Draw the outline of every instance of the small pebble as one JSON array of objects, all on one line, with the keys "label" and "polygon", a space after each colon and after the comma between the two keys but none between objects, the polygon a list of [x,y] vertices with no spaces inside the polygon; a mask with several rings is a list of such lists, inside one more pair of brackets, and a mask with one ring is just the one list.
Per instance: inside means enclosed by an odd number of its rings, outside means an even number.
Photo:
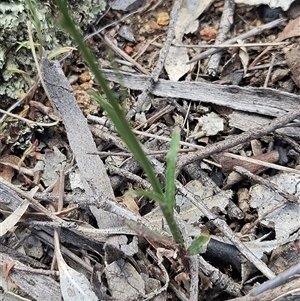
[{"label": "small pebble", "polygon": [[133,43],[134,42],[136,41],[133,34],[131,29],[130,26],[124,25],[120,28],[120,29],[118,33],[121,37],[128,41]]}]

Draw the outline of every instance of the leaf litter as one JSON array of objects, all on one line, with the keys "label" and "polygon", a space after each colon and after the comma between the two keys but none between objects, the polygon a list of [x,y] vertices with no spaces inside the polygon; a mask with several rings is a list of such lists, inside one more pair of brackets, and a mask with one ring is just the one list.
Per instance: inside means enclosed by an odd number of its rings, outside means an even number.
[{"label": "leaf litter", "polygon": [[[58,259],[59,281],[63,298],[67,300],[113,298],[117,300],[142,300],[152,297],[158,300],[195,300],[189,281],[172,245],[165,241],[163,247],[142,239],[142,232],[138,241],[131,230],[121,222],[120,216],[134,219],[140,215],[147,220],[148,226],[167,236],[169,231],[153,201],[136,197],[127,202],[126,190],[145,185],[143,175],[133,159],[120,156],[118,162],[119,174],[110,174],[110,184],[105,181],[107,174],[97,173],[104,168],[96,158],[93,169],[88,162],[92,156],[85,152],[97,152],[96,147],[87,148],[88,143],[82,137],[90,137],[87,131],[81,134],[83,118],[79,116],[64,120],[65,129],[56,128],[56,140],[50,130],[44,134],[31,133],[29,140],[39,136],[41,152],[46,167],[35,170],[34,175],[26,175],[15,166],[10,167],[13,174],[4,179],[27,190],[34,186],[39,187],[40,192],[32,196],[55,205],[60,196],[52,192],[65,187],[64,199],[66,203],[78,203],[80,208],[75,215],[67,217],[68,227],[59,218],[52,220],[55,228],[60,223],[63,248],[59,249],[57,240],[55,250]],[[282,246],[297,244],[299,227],[299,204],[290,202],[262,184],[254,185],[244,177],[239,183],[226,190],[222,189],[228,174],[211,152],[211,159],[205,163],[208,168],[204,170],[195,162],[185,166],[178,177],[186,189],[196,197],[201,197],[210,210],[221,221],[225,220],[233,231],[259,259],[264,258],[272,271],[281,272],[292,266],[287,264],[281,269],[276,271],[273,259],[284,250]],[[183,99],[170,99],[177,104],[171,111],[159,114],[172,96],[171,92],[165,99],[158,95],[152,94],[142,121],[137,119],[133,122],[145,124],[142,129],[150,131],[157,138],[161,136],[168,137],[176,116],[182,125],[182,140],[188,137],[189,144],[182,146],[182,150],[195,146],[199,149],[244,131],[255,128],[253,121],[258,124],[267,117],[251,112],[248,119],[235,110],[205,101],[201,104]],[[206,288],[196,290],[201,300],[229,300],[242,294],[238,285],[244,285],[245,300],[253,300],[247,294],[255,280],[254,275],[265,269],[256,261],[251,269],[241,261],[241,266],[248,271],[240,275],[233,268],[237,263],[224,260],[232,241],[222,238],[227,234],[218,221],[216,227],[209,216],[187,200],[184,194],[176,193],[176,209],[188,233],[193,236],[206,231],[210,233],[212,243],[214,239],[221,241],[221,261],[213,258],[208,260],[208,264],[215,265],[219,272],[219,279],[227,274],[237,286],[223,291],[207,272],[201,276],[201,285],[211,282]],[[197,43],[199,25],[217,30],[218,18],[223,6],[221,1],[202,1],[200,6],[194,1],[183,1],[175,29],[176,43],[169,48],[161,78],[176,81],[181,80],[213,82],[205,73],[205,60],[200,64],[185,64],[200,50],[178,47],[178,43],[188,45]],[[147,60],[149,71],[154,67],[158,56],[152,56],[156,47],[160,48],[164,40],[156,36],[165,34],[168,21],[155,18],[155,14],[170,10],[167,4],[158,2],[158,8],[154,7],[152,13],[132,17],[131,39],[122,34],[114,41],[119,48],[126,43],[137,51],[149,40],[158,39],[142,51],[138,60],[141,64]],[[3,180],[1,184],[1,213],[6,224],[2,237],[1,263],[11,260],[5,246],[10,247],[17,238],[15,229],[25,223],[29,230],[36,227],[41,232],[53,235],[49,220],[37,218],[31,220],[21,216],[25,210],[33,216],[37,213],[31,206],[20,211],[26,202],[14,197]],[[278,89],[277,96],[288,97],[288,93],[299,94],[296,86],[298,74],[285,50],[296,51],[293,47],[297,34],[297,18],[288,22],[284,29],[278,28],[265,33],[266,40],[276,35],[279,42],[290,38],[288,49],[274,48],[279,59],[285,56],[292,74],[270,83],[269,87]],[[272,145],[276,152],[288,156],[281,164],[297,169],[299,151],[291,139],[283,134],[279,140],[270,133],[260,138],[259,152],[266,153]],[[243,68],[237,70],[244,75],[238,85],[258,87],[263,85],[267,69],[252,69],[248,65],[260,51],[254,45],[253,49],[244,47],[243,42],[238,49]],[[297,197],[299,176],[292,173],[280,172],[264,169],[262,177],[276,184],[280,189]],[[115,134],[104,127],[95,129],[90,123],[99,150],[106,152],[121,152]],[[15,137],[8,124],[1,134],[1,156],[12,153],[22,157],[18,146],[28,135]],[[158,160],[154,157],[152,161],[158,170],[163,171],[164,153],[169,143],[139,136],[148,151],[160,152]],[[41,283],[34,289],[25,284],[21,284],[17,275],[21,273],[22,261],[17,259],[11,279],[33,300],[37,300],[37,290],[45,288]],[[239,31],[249,31],[248,24],[255,26],[254,8],[249,1],[247,6],[236,7],[243,13],[247,24],[236,18],[236,25]],[[227,150],[251,158],[254,153],[253,145],[247,142]],[[91,286],[87,277],[91,276],[95,262],[104,268],[101,278],[96,283],[100,291]],[[97,208],[94,197],[106,201],[106,206],[113,206],[110,202],[116,196],[120,196],[121,206],[114,207],[114,213],[107,211],[107,207]],[[31,267],[38,266],[41,256],[39,252],[29,252],[22,260],[32,258]],[[72,218],[76,219],[85,214],[85,227],[72,230]],[[66,159],[69,163],[65,186],[60,181],[59,174]],[[27,156],[25,161],[27,169],[34,169],[38,160],[36,156]],[[138,95],[133,87],[130,91],[127,106],[132,106]],[[80,71],[74,71],[77,63],[73,58],[68,67],[72,74],[80,75]],[[234,51],[226,48],[221,64],[233,55]],[[262,294],[262,300],[276,296],[276,289]],[[54,248],[49,236],[40,241],[47,247]],[[60,294],[55,284],[51,300],[59,300]],[[233,102],[238,101],[233,86],[228,86]],[[84,114],[99,114],[98,109],[87,111],[78,102]],[[246,206],[237,200],[242,190],[247,192],[243,200]],[[76,235],[77,245],[74,250],[74,239],[68,239],[66,233]],[[131,10],[135,0],[118,9]],[[119,69],[134,72],[132,66],[125,68],[120,62]],[[81,129],[72,133],[75,119]],[[53,255],[48,250],[45,255],[48,264]],[[4,207],[13,213],[5,220]],[[73,105],[61,109],[60,113],[68,113]],[[111,83],[114,92],[119,93],[117,83]],[[79,82],[70,89],[84,89]],[[102,187],[107,185],[104,194],[95,187]],[[102,59],[110,67],[109,59],[103,55]],[[47,276],[46,283],[58,283]],[[69,259],[67,264],[62,257],[61,251]],[[94,50],[103,46],[94,44],[90,42]],[[281,7],[286,11],[289,4],[285,2]],[[72,166],[74,154],[78,166]],[[32,118],[43,117],[39,111]],[[108,18],[113,18],[117,12],[112,11]],[[97,174],[104,182],[93,179]],[[189,158],[187,154],[181,154],[181,159]],[[283,68],[275,62],[273,68]],[[117,164],[112,159],[105,164]],[[80,257],[89,263],[84,266]],[[211,42],[203,39],[203,46]],[[212,90],[216,83],[206,87]],[[107,140],[107,131],[113,136]],[[197,186],[202,192],[193,191]],[[136,7],[144,7],[141,1]],[[88,89],[95,86],[91,81]],[[112,194],[111,184],[116,188]],[[249,37],[251,44],[256,39]],[[272,278],[268,270],[265,274]],[[42,277],[36,272],[35,277]],[[69,226],[71,232],[66,232]]]}]

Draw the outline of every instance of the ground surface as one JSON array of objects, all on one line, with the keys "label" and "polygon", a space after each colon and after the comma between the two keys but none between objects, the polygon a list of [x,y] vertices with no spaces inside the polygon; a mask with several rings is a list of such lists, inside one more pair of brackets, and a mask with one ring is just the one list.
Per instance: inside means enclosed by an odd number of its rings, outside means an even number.
[{"label": "ground surface", "polygon": [[[129,8],[117,1],[111,9],[90,27],[88,42],[111,89],[118,98],[150,159],[159,180],[164,186],[166,155],[174,128],[180,128],[181,144],[177,167],[176,200],[176,218],[187,244],[201,233],[210,236],[206,252],[201,256],[188,257],[179,253],[157,204],[152,199],[125,194],[130,189],[152,189],[139,164],[133,159],[100,106],[91,98],[92,90],[104,94],[79,52],[75,51],[61,62],[63,69],[45,61],[40,66],[48,92],[46,96],[43,87],[34,88],[17,109],[3,108],[16,116],[2,117],[0,152],[1,280],[3,300],[16,300],[22,296],[29,300],[61,300],[61,291],[65,300],[271,300],[300,300],[299,278],[291,279],[256,297],[248,295],[253,288],[292,267],[299,275],[300,243],[298,235],[300,227],[299,182],[299,125],[300,51],[299,46],[300,2],[296,0],[289,12],[273,11],[261,6],[234,5],[231,1],[184,1],[156,1],[135,1]],[[124,221],[137,219],[140,223],[129,226]],[[149,229],[165,235],[160,237]],[[213,44],[224,46],[214,49]]]}]

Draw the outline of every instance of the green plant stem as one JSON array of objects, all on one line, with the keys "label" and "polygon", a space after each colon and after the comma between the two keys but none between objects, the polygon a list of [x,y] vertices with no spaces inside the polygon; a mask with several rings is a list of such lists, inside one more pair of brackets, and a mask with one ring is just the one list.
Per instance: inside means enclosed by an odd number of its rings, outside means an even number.
[{"label": "green plant stem", "polygon": [[63,17],[63,18],[60,24],[75,40],[84,58],[87,62],[97,81],[101,86],[109,101],[109,103],[105,101],[98,95],[93,95],[102,106],[108,114],[110,118],[113,122],[118,132],[133,155],[138,161],[147,175],[150,182],[153,188],[153,191],[144,192],[144,194],[159,202],[163,214],[168,224],[173,237],[176,242],[179,246],[181,250],[185,250],[184,241],[179,228],[174,218],[175,186],[175,167],[178,149],[179,147],[179,131],[175,131],[174,134],[169,153],[168,167],[166,186],[166,194],[164,194],[161,185],[149,160],[143,150],[138,140],[133,132],[129,123],[126,118],[123,110],[118,101],[108,86],[102,74],[97,65],[96,60],[90,49],[86,45],[81,34],[76,28],[69,14],[65,1],[61,0],[55,0]]},{"label": "green plant stem", "polygon": [[[119,117],[119,126],[118,127],[115,125],[120,135],[123,139],[134,156],[139,162],[145,171],[152,186],[155,192],[162,194],[162,189],[151,164],[149,160],[143,151],[136,137],[132,132],[131,128],[125,116],[123,111],[115,97],[112,92],[109,88],[100,70],[99,69],[94,56],[86,45],[81,34],[76,28],[69,14],[65,1],[61,0],[56,0],[56,4],[58,5],[60,11],[63,15],[63,19],[60,23],[63,28],[72,35],[76,42],[83,56],[89,65],[97,80],[109,100],[111,106],[114,111],[113,113]],[[103,106],[103,100],[99,100],[99,96],[97,99]]]}]

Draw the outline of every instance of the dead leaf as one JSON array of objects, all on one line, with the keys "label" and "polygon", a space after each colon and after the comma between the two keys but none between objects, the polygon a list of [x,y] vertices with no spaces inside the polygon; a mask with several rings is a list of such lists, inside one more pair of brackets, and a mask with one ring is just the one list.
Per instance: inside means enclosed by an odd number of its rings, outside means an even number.
[{"label": "dead leaf", "polygon": [[16,262],[12,261],[8,264],[7,264],[5,260],[3,263],[3,270],[6,281],[8,279],[10,270],[14,267],[15,263]]},{"label": "dead leaf", "polygon": [[199,272],[199,277],[201,280],[201,295],[207,290],[210,288],[212,288],[212,283],[209,278],[209,277],[204,274],[205,273]]},{"label": "dead leaf", "polygon": [[286,63],[290,69],[290,71],[294,82],[300,89],[300,49],[298,48],[293,48],[285,54]]},{"label": "dead leaf", "polygon": [[190,70],[191,66],[186,64],[189,60],[186,49],[184,48],[179,47],[171,46],[167,55],[164,66],[168,74],[170,80],[178,81],[176,80],[178,80]]},{"label": "dead leaf", "polygon": [[55,244],[55,254],[60,274],[60,286],[62,295],[64,300],[73,301],[80,301],[84,300],[95,301],[99,301],[96,295],[93,291],[91,286],[88,280],[84,275],[80,273],[68,266],[64,260],[60,250],[59,244],[59,240],[57,231],[54,232]]},{"label": "dead leaf", "polygon": [[241,188],[237,191],[238,201],[238,206],[244,213],[249,211],[250,210],[249,203],[249,190],[246,188]]},{"label": "dead leaf", "polygon": [[196,0],[184,0],[180,9],[175,27],[175,37],[177,41],[177,42],[181,42],[184,34],[188,33],[192,33],[196,31],[198,29],[199,25],[198,17],[210,6],[213,1],[214,0],[204,0],[200,1]]},{"label": "dead leaf", "polygon": [[191,133],[192,134],[188,137],[191,139],[191,138],[195,139],[199,139],[202,137],[207,137],[216,135],[221,131],[223,131],[224,127],[223,120],[220,116],[213,112],[210,113],[199,118],[194,118],[198,120],[198,123],[195,128]]},{"label": "dead leaf", "polygon": [[278,36],[277,41],[281,42],[282,41],[289,38],[296,37],[300,35],[300,17],[297,17],[299,18],[289,21],[289,22],[283,30]]},{"label": "dead leaf", "polygon": [[262,155],[263,154],[263,150],[261,141],[257,139],[253,139],[255,140],[251,140],[250,145],[251,143],[251,149],[254,156]]},{"label": "dead leaf", "polygon": [[126,194],[121,197],[118,197],[117,200],[119,202],[121,202],[125,204],[127,208],[136,213],[137,214],[139,214],[139,208],[135,201],[135,199],[131,196],[127,194]]},{"label": "dead leaf", "polygon": [[11,183],[11,181],[14,175],[14,169],[10,166],[5,165],[1,164],[0,165],[0,177],[1,177],[8,182]]},{"label": "dead leaf", "polygon": [[[11,282],[9,278],[9,274],[11,270],[14,266],[15,265],[15,261],[11,261],[8,265],[5,260],[3,263],[3,274],[5,278],[7,289],[9,290],[14,289],[18,289],[18,286],[12,282]],[[6,285],[5,284],[1,284],[4,285]]]},{"label": "dead leaf", "polygon": [[273,8],[281,7],[285,12],[295,0],[235,0],[236,3],[239,4],[241,3],[246,4],[250,6],[257,6],[263,4],[269,5],[272,9]]},{"label": "dead leaf", "polygon": [[139,300],[138,295],[140,297],[145,295],[145,284],[140,274],[134,267],[134,266],[122,259],[110,264],[106,266],[105,270],[105,274],[107,278],[108,285],[110,289],[113,299],[118,300]]},{"label": "dead leaf", "polygon": [[[283,41],[288,38],[300,36],[300,17],[297,17],[299,18],[290,21],[286,26],[283,31],[279,34],[277,39],[274,41],[279,42]],[[273,46],[269,46],[259,54],[250,65],[249,67],[254,67],[258,62],[263,55],[264,55],[273,48]]]},{"label": "dead leaf", "polygon": [[157,253],[158,262],[161,263],[163,262],[163,257],[165,257],[169,259],[171,261],[176,258],[176,255],[175,250],[171,249],[161,248],[163,247],[159,247],[156,249]]},{"label": "dead leaf", "polygon": [[5,260],[3,263],[3,275],[4,275],[8,290],[9,289],[18,289],[18,286],[9,279],[9,273],[11,270],[15,265],[15,261],[14,260],[7,264]]},{"label": "dead leaf", "polygon": [[23,200],[23,202],[18,206],[16,210],[9,215],[1,224],[0,222],[0,237],[4,235],[18,223],[22,216],[26,211],[29,205],[29,203],[27,200]]},{"label": "dead leaf", "polygon": [[283,272],[294,265],[298,264],[300,261],[300,241],[299,239],[297,240],[284,245],[280,246],[274,250],[273,250],[272,254],[270,258],[270,269],[277,275]]},{"label": "dead leaf", "polygon": [[[3,157],[2,157],[0,161],[0,163],[10,163],[16,165],[18,165],[20,161],[20,158],[18,156],[12,155],[8,155]],[[22,162],[21,166],[25,167],[27,166],[23,163]]]},{"label": "dead leaf", "polygon": [[177,281],[179,283],[184,282],[188,282],[190,279],[189,274],[185,273],[186,272],[182,272],[180,273],[175,277],[175,281]]},{"label": "dead leaf", "polygon": [[[260,222],[269,228],[274,228],[276,235],[276,239],[286,239],[293,233],[299,229],[300,225],[299,213],[300,211],[300,205],[295,203],[288,203],[284,206],[275,210],[274,208],[285,204],[285,199],[277,193],[262,185],[255,185],[250,190],[250,206],[253,208],[257,208],[258,217],[264,219]],[[289,193],[294,194],[299,198],[298,185],[300,178],[300,174],[282,173],[270,178],[270,181],[276,184],[281,189]]]},{"label": "dead leaf", "polygon": [[49,151],[45,153],[43,158],[44,164],[44,168],[42,176],[42,180],[46,186],[48,186],[52,185],[57,181],[59,172],[65,165],[66,160],[66,156],[55,146],[54,145],[53,150],[54,151]]},{"label": "dead leaf", "polygon": [[249,248],[258,258],[262,258],[265,254],[269,254],[276,248],[280,246],[294,241],[299,237],[297,233],[294,234],[286,238],[281,238],[270,240],[265,240],[257,239],[250,241],[246,241],[244,242],[245,246]]},{"label": "dead leaf", "polygon": [[242,46],[239,49],[239,56],[243,66],[244,74],[245,75],[246,75],[249,62],[249,55],[247,51],[246,47],[242,47],[243,43],[241,40],[239,40],[236,42]]},{"label": "dead leaf", "polygon": [[122,25],[118,31],[118,35],[124,39],[125,40],[132,43],[136,43],[135,36],[133,32],[132,27],[128,25]]},{"label": "dead leaf", "polygon": [[[185,185],[185,188],[194,194],[200,197],[207,206],[211,209],[214,207],[218,207],[221,212],[225,213],[226,211],[225,209],[232,197],[233,193],[231,190],[223,191],[215,195],[212,186],[207,185],[203,185],[200,181],[196,180],[192,180]],[[196,225],[204,214],[188,200],[183,197],[178,195],[176,198],[176,204],[180,210],[180,216],[186,223],[186,228],[191,236],[199,236],[199,227]],[[151,218],[149,213],[146,217]]]},{"label": "dead leaf", "polygon": [[113,235],[106,239],[106,241],[103,247],[103,248],[105,252],[105,261],[109,264],[113,262],[123,258],[127,258],[135,255],[138,251],[138,240],[136,236],[133,237],[131,241],[129,241],[127,236],[123,235],[117,235],[113,236]]}]

